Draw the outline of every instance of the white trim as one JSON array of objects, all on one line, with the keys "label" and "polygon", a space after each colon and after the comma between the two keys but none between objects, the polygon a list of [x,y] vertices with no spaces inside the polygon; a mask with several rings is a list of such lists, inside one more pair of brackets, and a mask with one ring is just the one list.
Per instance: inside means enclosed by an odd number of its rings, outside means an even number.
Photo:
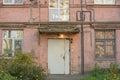
[{"label": "white trim", "polygon": [[[11,45],[12,47],[11,48],[12,52],[12,56],[14,56],[15,48],[15,42],[16,40],[20,40],[22,43],[21,44],[22,50],[23,48],[23,43],[22,45],[23,41],[23,34],[22,37],[18,38],[13,36],[14,37],[4,37],[4,31],[20,31],[24,32],[21,30],[3,30],[2,35],[2,52],[4,55],[4,45],[3,47],[4,41],[5,39],[10,40],[12,41]],[[10,32],[10,34],[11,34],[11,33]]]},{"label": "white trim", "polygon": [[[50,0],[49,1],[49,21],[59,21],[57,22],[62,21],[69,21],[69,3],[68,6],[65,8],[66,7],[62,8],[60,6],[60,1],[62,0],[57,0],[58,4],[57,2],[57,7],[53,8],[54,7],[50,7]],[[68,15],[66,14],[61,15],[61,10],[65,10],[67,12],[68,10]],[[51,10],[55,10],[56,13],[58,14],[56,16],[55,13],[51,14],[50,15]],[[53,12],[55,11],[53,11],[51,11]],[[69,1],[70,0],[68,0],[68,1]],[[52,17],[51,18],[51,16],[52,16]]]},{"label": "white trim", "polygon": [[22,5],[24,1],[25,0],[21,0],[21,3],[15,3],[15,0],[11,0],[11,2],[5,2],[5,0],[3,0],[3,4],[6,5]]},{"label": "white trim", "polygon": [[115,0],[110,0],[112,1],[110,2],[107,1],[111,1],[109,0],[94,0],[94,4],[115,4]]}]

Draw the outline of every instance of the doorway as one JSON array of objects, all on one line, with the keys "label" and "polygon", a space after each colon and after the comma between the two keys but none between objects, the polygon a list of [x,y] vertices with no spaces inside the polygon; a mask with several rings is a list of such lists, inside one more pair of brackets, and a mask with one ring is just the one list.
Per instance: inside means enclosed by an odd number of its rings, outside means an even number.
[{"label": "doorway", "polygon": [[51,75],[52,74],[69,74],[70,72],[70,40],[68,39],[48,39],[48,69]]}]

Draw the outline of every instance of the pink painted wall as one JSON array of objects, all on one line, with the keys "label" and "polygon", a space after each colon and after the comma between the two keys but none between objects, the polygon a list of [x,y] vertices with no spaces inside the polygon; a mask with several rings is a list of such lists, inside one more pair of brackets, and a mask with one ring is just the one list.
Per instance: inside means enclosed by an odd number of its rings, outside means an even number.
[{"label": "pink painted wall", "polygon": [[120,30],[116,30],[116,60],[119,65],[120,63],[120,38],[119,35],[120,37],[119,33],[120,35]]},{"label": "pink painted wall", "polygon": [[[58,34],[40,34],[40,36],[38,39],[38,30],[34,28],[29,28],[28,29],[29,25],[27,25],[27,28],[23,28],[24,33],[23,50],[25,52],[34,52],[37,58],[37,62],[41,65],[47,70],[48,66],[47,67],[48,49],[48,42],[47,44],[48,38],[60,38],[56,35]],[[94,39],[94,29],[89,27],[89,25],[86,25],[84,29],[84,33],[85,37],[84,38],[85,42],[84,47],[85,45],[84,53],[85,51],[85,58],[84,56],[85,62],[85,71],[87,71],[91,70],[94,66],[95,62],[96,63],[100,64],[101,67],[108,67],[110,63],[116,61],[119,63],[120,63],[120,48],[119,50],[120,44],[120,40],[119,33],[120,35],[120,30],[116,30],[116,59],[111,61],[108,60],[104,61],[97,61],[95,60],[94,51],[95,46],[94,45],[95,40]],[[25,3],[29,6],[0,6],[0,22],[28,22],[30,18],[30,11],[29,4],[30,4],[29,0],[26,0]],[[79,73],[81,70],[81,40],[80,35],[82,34],[78,33],[74,34],[68,33],[67,36],[67,38],[72,38],[73,40],[70,46],[71,51],[71,67],[70,69],[72,74],[75,73]],[[120,21],[120,8],[117,6],[98,6],[93,5],[91,6],[86,6],[90,9],[94,10],[95,21]],[[80,11],[80,0],[70,0],[70,21],[76,21],[76,11]],[[49,18],[49,13],[48,4],[49,4],[48,0],[41,0],[41,4],[44,6],[40,9],[40,21],[42,21],[47,22]],[[34,7],[33,10],[33,17],[35,22],[38,22],[39,20],[39,12],[38,7]],[[2,29],[6,29],[4,28],[0,28],[0,54],[2,51]],[[93,2],[93,0],[86,0],[86,1],[88,4],[92,4]],[[117,4],[120,4],[120,0],[117,0]],[[40,44],[38,44],[38,42],[40,39]],[[83,10],[87,10],[85,7]],[[0,0],[0,4],[2,1],[3,0]],[[85,1],[83,2],[84,4],[85,2]],[[9,28],[10,27],[6,28],[9,29]],[[79,24],[78,26],[80,26]]]},{"label": "pink painted wall", "polygon": [[[70,59],[71,57],[70,64],[70,71],[72,74],[75,73],[79,73],[80,69],[80,44],[79,46],[80,42],[79,39],[78,39],[80,35],[78,34],[72,34],[71,36],[68,34],[66,34],[67,37],[65,38],[72,38],[73,40],[71,44],[69,45],[71,46],[70,49]],[[59,38],[58,35],[54,34],[48,34],[50,35],[46,34],[41,34],[40,39],[40,49],[39,47],[40,51],[40,55],[39,53],[40,60],[39,63],[43,65],[42,66],[47,70],[48,68],[47,64],[49,63],[47,63],[48,59],[48,40],[49,38],[53,38],[58,39]]]},{"label": "pink painted wall", "polygon": [[113,8],[103,7],[99,7],[101,8],[96,8],[94,9],[95,13],[95,20],[98,21],[119,21],[120,19],[120,8]]},{"label": "pink painted wall", "polygon": [[[0,22],[28,22],[30,18],[30,4],[29,0],[25,0],[24,6],[20,5],[22,6],[10,6],[4,5],[0,7]],[[94,6],[87,6],[88,9],[94,10],[95,21],[119,21],[120,19],[120,8],[117,6],[98,6],[92,5]],[[80,11],[80,0],[70,0],[70,21],[76,21],[76,11]],[[41,5],[40,12],[40,20],[43,21],[48,21],[49,19],[49,10],[48,5],[49,1],[45,0],[42,0],[41,3],[42,7]],[[33,12],[31,13],[34,15],[32,15],[34,19],[34,22],[38,22],[39,20],[39,10],[38,6],[37,6],[33,8]],[[93,1],[91,0],[87,1],[89,0],[86,0],[86,4],[91,2],[93,5]],[[117,0],[116,3],[117,5],[120,4],[119,0]],[[87,10],[86,8],[82,9],[86,11]],[[83,4],[85,4],[85,1],[83,1]],[[1,3],[3,1],[1,0],[0,0]],[[26,5],[28,6],[25,6]],[[78,6],[75,6],[76,5]]]}]

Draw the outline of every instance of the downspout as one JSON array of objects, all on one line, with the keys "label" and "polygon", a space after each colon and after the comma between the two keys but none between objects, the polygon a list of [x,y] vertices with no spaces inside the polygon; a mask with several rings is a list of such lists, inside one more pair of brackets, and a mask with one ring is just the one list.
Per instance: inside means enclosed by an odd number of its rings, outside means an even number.
[{"label": "downspout", "polygon": [[[38,7],[39,11],[38,9],[39,13],[39,19],[38,32],[38,45],[40,46],[40,41],[41,37],[39,29],[40,27],[41,15],[41,4],[40,0],[38,0]],[[41,50],[38,50],[39,54],[40,58],[39,56],[39,62],[41,60],[40,51]],[[39,48],[40,48],[41,47],[39,47]],[[39,64],[40,66],[40,63]]]},{"label": "downspout", "polygon": [[38,7],[39,11],[38,9],[39,13],[39,21],[38,34],[38,43],[40,46],[40,34],[39,30],[40,26],[40,23],[41,19],[40,21],[41,17],[41,8],[40,1],[38,1]]},{"label": "downspout", "polygon": [[[81,24],[81,72],[83,76],[84,74],[84,35],[83,24]],[[83,4],[82,6],[83,2],[84,1],[80,0],[81,6],[81,11],[80,16],[82,23],[84,18],[83,11]]]},{"label": "downspout", "polygon": [[31,2],[30,5],[30,17],[29,22],[32,23],[34,22],[33,18],[32,14],[33,16],[32,12],[33,13],[32,9],[33,7],[33,0],[28,0]]}]

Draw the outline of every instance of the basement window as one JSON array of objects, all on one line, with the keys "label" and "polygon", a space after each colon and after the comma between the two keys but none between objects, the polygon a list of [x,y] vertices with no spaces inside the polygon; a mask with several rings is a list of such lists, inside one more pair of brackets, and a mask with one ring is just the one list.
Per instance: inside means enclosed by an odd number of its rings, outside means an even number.
[{"label": "basement window", "polygon": [[115,4],[115,0],[94,0],[94,4]]},{"label": "basement window", "polygon": [[19,5],[23,4],[23,0],[3,0],[3,4],[8,5]]},{"label": "basement window", "polygon": [[11,57],[15,55],[15,51],[22,51],[23,35],[23,31],[19,30],[3,30],[3,34],[2,47],[2,53],[8,56],[9,57]]},{"label": "basement window", "polygon": [[95,33],[95,55],[96,59],[108,59],[115,58],[115,31],[113,30],[96,30]]}]

